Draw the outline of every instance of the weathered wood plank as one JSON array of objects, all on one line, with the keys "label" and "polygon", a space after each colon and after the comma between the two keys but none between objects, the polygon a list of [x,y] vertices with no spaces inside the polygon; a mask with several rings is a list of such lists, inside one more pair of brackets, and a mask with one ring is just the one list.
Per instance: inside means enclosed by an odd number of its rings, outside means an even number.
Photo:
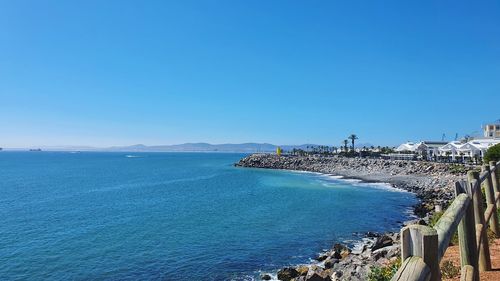
[{"label": "weathered wood plank", "polygon": [[449,245],[450,241],[452,237],[456,231],[460,222],[464,216],[468,206],[471,200],[466,194],[459,194],[453,201],[438,221],[434,227],[438,234],[438,260],[440,261]]},{"label": "weathered wood plank", "polygon": [[488,176],[483,183],[483,187],[484,187],[487,204],[487,208],[488,208],[490,212],[485,220],[489,224],[490,228],[498,239],[500,236],[500,228],[498,218],[496,215],[492,216],[492,213],[496,214],[497,210],[497,207],[495,203],[495,193],[493,189],[492,176],[490,170],[490,165],[482,165],[482,171]]},{"label": "weathered wood plank", "polygon": [[429,267],[431,274],[430,281],[436,281],[441,280],[440,275],[438,247],[438,235],[436,230],[430,227],[421,225],[410,225],[401,229],[401,250],[402,260],[405,260],[409,257],[416,256],[422,258],[424,263]]},{"label": "weathered wood plank", "polygon": [[461,281],[471,281],[475,280],[479,281],[479,279],[475,279],[474,273],[474,269],[472,266],[468,265],[467,265],[463,267],[462,266],[461,275]]},{"label": "weathered wood plank", "polygon": [[390,281],[426,281],[430,280],[431,271],[430,270],[421,257],[413,256],[404,260],[403,264]]},{"label": "weathered wood plank", "polygon": [[[478,263],[477,242],[475,236],[474,208],[471,201],[468,206],[464,216],[460,222],[458,228],[459,246],[460,250],[461,264],[462,268],[466,266],[471,266],[475,269],[473,272],[475,280],[479,280]],[[455,194],[458,196],[460,194],[472,194],[471,192],[466,190],[467,186],[470,190],[470,187],[464,182],[456,182]]]},{"label": "weathered wood plank", "polygon": [[482,183],[487,180],[488,177],[489,179],[489,172],[481,171],[478,181],[481,183]]},{"label": "weathered wood plank", "polygon": [[486,232],[482,230],[485,223],[484,218],[483,201],[482,194],[480,186],[477,186],[479,182],[479,172],[469,171],[468,174],[468,181],[474,191],[473,195],[474,217],[476,225],[475,232],[476,230],[476,239],[478,247],[478,268],[480,272],[484,271],[491,270],[491,263],[489,247]]},{"label": "weathered wood plank", "polygon": [[[496,213],[496,211],[493,205],[489,205],[489,207],[488,205],[485,211],[484,218],[485,216],[485,222],[488,222],[490,220],[493,213]],[[487,228],[487,226],[489,225],[485,224],[485,228]],[[491,225],[490,226],[491,228]]]}]

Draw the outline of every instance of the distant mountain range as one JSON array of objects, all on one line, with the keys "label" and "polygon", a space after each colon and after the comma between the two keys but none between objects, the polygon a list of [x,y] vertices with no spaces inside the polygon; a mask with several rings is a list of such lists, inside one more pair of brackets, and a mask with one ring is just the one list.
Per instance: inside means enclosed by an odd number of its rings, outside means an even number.
[{"label": "distant mountain range", "polygon": [[[167,145],[161,145],[147,146],[142,144],[138,144],[129,146],[117,146],[105,148],[100,148],[85,146],[56,146],[38,147],[45,151],[92,151],[115,152],[239,152],[244,153],[267,152],[275,152],[278,145],[266,143],[252,143],[230,144],[189,143],[183,143],[185,144]],[[278,146],[287,151],[295,148],[305,150],[311,147],[315,147],[320,146],[315,144],[304,144],[300,145],[280,145]],[[361,143],[356,145],[356,147],[371,146],[371,144]],[[340,144],[336,146],[340,148]]]}]

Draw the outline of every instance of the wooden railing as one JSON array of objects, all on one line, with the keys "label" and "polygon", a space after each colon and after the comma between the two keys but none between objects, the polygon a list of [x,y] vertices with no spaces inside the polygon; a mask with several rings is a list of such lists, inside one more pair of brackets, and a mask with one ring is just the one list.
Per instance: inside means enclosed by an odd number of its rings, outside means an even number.
[{"label": "wooden railing", "polygon": [[[441,274],[439,264],[454,234],[458,230],[459,243],[461,262],[461,281],[479,281],[479,272],[491,270],[491,261],[487,233],[488,226],[496,237],[500,239],[500,230],[497,213],[500,196],[499,188],[500,184],[500,162],[492,162],[482,166],[481,172],[468,171],[467,181],[455,182],[455,198],[434,227],[419,225],[410,225],[401,229],[401,252],[403,263],[392,280],[410,281],[415,280],[427,280],[434,281],[441,280]],[[486,210],[484,210],[482,188],[486,198]]]}]

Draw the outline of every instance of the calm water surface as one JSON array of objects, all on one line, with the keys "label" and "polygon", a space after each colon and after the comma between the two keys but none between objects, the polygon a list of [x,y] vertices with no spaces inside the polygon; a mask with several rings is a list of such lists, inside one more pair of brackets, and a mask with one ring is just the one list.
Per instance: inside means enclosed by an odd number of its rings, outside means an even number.
[{"label": "calm water surface", "polygon": [[263,271],[272,271],[284,265],[303,263],[335,242],[357,239],[355,232],[382,231],[399,228],[399,222],[409,218],[404,212],[417,201],[412,194],[392,190],[381,185],[350,182],[316,174],[237,168],[231,165],[245,155],[239,154],[177,153],[76,153],[54,152],[4,152],[0,156],[0,280],[250,280]]}]

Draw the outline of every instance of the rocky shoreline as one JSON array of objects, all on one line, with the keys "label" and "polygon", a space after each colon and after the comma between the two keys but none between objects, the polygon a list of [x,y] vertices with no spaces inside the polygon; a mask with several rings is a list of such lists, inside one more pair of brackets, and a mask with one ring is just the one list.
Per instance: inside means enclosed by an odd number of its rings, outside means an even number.
[{"label": "rocky shoreline", "polygon": [[[359,158],[349,158],[333,156],[279,156],[272,154],[253,154],[240,160],[235,166],[253,168],[279,169],[315,172],[344,177],[359,179],[366,182],[380,182],[389,183],[394,187],[415,193],[420,202],[414,206],[414,213],[421,218],[404,224],[420,223],[425,224],[437,205],[445,209],[454,196],[453,192],[454,182],[464,179],[466,171],[474,167],[453,164],[415,161]],[[284,268],[278,271],[277,278],[284,281],[305,281],[366,280],[373,266],[383,266],[395,261],[400,256],[399,233],[387,233],[383,234],[367,233],[359,248],[351,249],[339,244],[335,244],[332,249],[321,254],[316,258],[316,262],[306,265]],[[265,274],[260,277],[264,280],[271,280],[271,275]]]}]

